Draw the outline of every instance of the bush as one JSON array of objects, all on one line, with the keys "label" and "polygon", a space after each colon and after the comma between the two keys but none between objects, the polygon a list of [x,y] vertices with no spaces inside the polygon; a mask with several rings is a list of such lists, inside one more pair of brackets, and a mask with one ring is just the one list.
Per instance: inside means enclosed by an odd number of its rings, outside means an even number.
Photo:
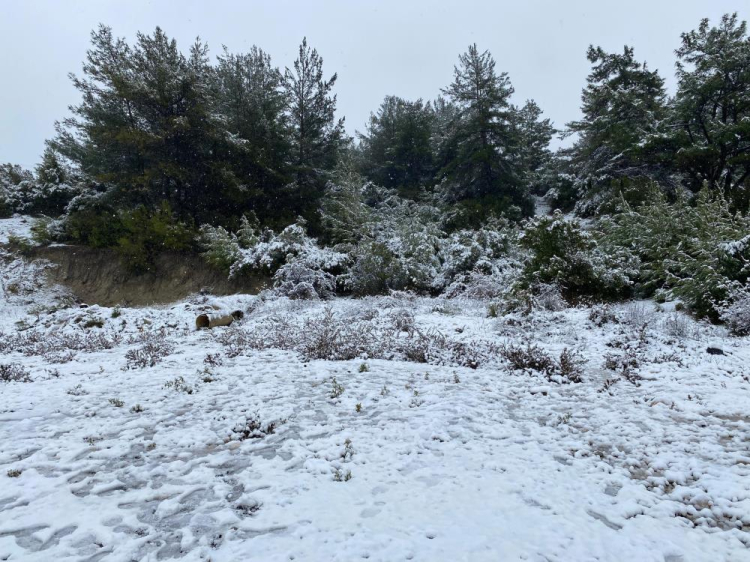
[{"label": "bush", "polygon": [[400,264],[396,257],[385,244],[379,242],[371,241],[358,245],[353,256],[354,262],[346,275],[342,277],[341,282],[344,288],[357,296],[387,294],[390,290],[398,287],[394,279],[403,279],[403,272],[400,268]]},{"label": "bush", "polygon": [[130,211],[122,211],[119,216],[123,232],[117,242],[117,251],[123,258],[128,268],[139,273],[149,270],[153,264],[156,256],[161,252],[167,250],[185,250],[191,247],[193,238],[193,232],[188,226],[176,220],[168,203],[164,201],[160,208],[153,212],[142,206]]},{"label": "bush", "polygon": [[27,370],[22,365],[14,363],[9,364],[0,364],[0,382],[31,382],[32,380]]},{"label": "bush", "polygon": [[279,268],[274,275],[274,286],[277,294],[294,299],[315,299],[320,298],[325,299],[334,296],[336,291],[336,278],[331,274],[313,266],[309,266],[302,260],[295,259]]},{"label": "bush", "polygon": [[733,334],[742,336],[745,335],[750,335],[750,284],[744,287],[735,289],[731,292],[727,301],[719,309],[720,319],[727,324],[727,326]]},{"label": "bush", "polygon": [[750,272],[750,218],[731,213],[727,202],[721,194],[713,194],[704,188],[691,203],[685,194],[680,194],[674,204],[669,204],[664,196],[657,193],[648,205],[628,209],[620,214],[602,221],[600,239],[602,246],[613,252],[622,251],[629,252],[639,258],[641,265],[637,279],[639,292],[644,296],[660,295],[665,298],[680,298],[690,310],[700,317],[707,317],[714,321],[720,320],[720,308],[740,286],[747,282]]},{"label": "bush", "polygon": [[558,210],[551,216],[536,217],[526,222],[520,240],[521,246],[529,252],[524,264],[519,289],[530,289],[536,286],[558,285],[567,299],[589,297],[600,299],[611,299],[629,295],[632,283],[631,278],[637,273],[636,262],[625,250],[605,253],[601,250],[592,236],[581,228],[577,221],[567,219]]},{"label": "bush", "polygon": [[201,242],[205,250],[203,256],[210,263],[228,271],[230,276],[242,275],[247,270],[273,275],[275,288],[278,294],[295,298],[329,298],[336,293],[336,274],[342,272],[348,259],[347,255],[333,250],[319,247],[315,239],[309,237],[306,233],[304,220],[300,219],[277,234],[268,228],[259,233],[256,222],[243,216],[240,229],[235,233],[231,233],[222,228],[205,225],[201,227]]}]

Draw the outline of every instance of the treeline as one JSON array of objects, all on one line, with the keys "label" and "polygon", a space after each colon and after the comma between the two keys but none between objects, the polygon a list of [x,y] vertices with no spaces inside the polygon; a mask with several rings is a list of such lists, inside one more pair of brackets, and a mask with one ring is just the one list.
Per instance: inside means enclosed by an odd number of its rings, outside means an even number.
[{"label": "treeline", "polygon": [[159,209],[166,203],[179,221],[236,226],[240,217],[252,211],[262,224],[280,227],[302,215],[315,232],[320,232],[320,202],[343,160],[367,180],[414,200],[435,199],[452,207],[452,227],[474,225],[492,215],[518,219],[533,214],[530,194],[548,194],[556,207],[592,214],[607,211],[619,195],[636,202],[654,181],[670,194],[682,188],[696,193],[704,184],[723,191],[736,211],[748,212],[750,165],[750,48],[746,26],[736,15],[727,15],[713,28],[705,19],[696,30],[684,33],[676,53],[677,93],[668,97],[662,76],[637,60],[631,46],[616,54],[592,46],[587,53],[592,69],[582,95],[582,119],[568,124],[561,134],[577,136],[572,147],[552,153],[548,147],[555,130],[533,99],[519,106],[512,102],[513,88],[507,73],[497,71],[492,56],[473,45],[458,58],[453,79],[432,102],[387,96],[356,139],[346,138],[342,119],[336,119],[335,74],[325,74],[322,57],[303,40],[292,66],[281,71],[258,46],[240,55],[225,50],[212,60],[205,44],[198,39],[185,54],[159,27],[152,35],[139,34],[132,46],[104,26],[93,32],[81,76],[70,76],[82,99],[58,125],[33,182],[30,173],[7,164],[2,173],[4,211],[21,210],[52,214],[62,212],[69,197],[80,192],[97,199],[86,206],[106,211],[138,208]]},{"label": "treeline", "polygon": [[[631,46],[612,54],[592,45],[587,53],[592,68],[582,93],[582,117],[558,131],[533,100],[516,104],[509,75],[498,70],[491,54],[473,45],[457,59],[452,82],[428,101],[387,96],[355,138],[349,138],[336,114],[335,74],[324,70],[322,57],[303,39],[296,60],[282,71],[258,46],[241,55],[225,50],[212,60],[205,44],[197,40],[185,54],[159,28],[129,44],[103,26],[94,32],[81,76],[70,75],[82,99],[60,123],[34,173],[9,164],[0,167],[0,214],[21,213],[60,217],[36,226],[39,239],[117,248],[135,270],[147,269],[156,253],[165,249],[202,250],[210,262],[234,275],[255,269],[274,276],[277,291],[293,297],[323,297],[339,293],[363,295],[399,290],[530,302],[551,291],[570,301],[631,297],[677,298],[699,315],[731,321],[750,333],[750,44],[746,24],[733,14],[683,34],[676,55],[677,92],[670,97],[658,72],[637,59]],[[595,218],[585,228],[561,214],[533,219],[534,196],[545,197],[553,208]],[[550,139],[556,134],[575,136],[570,147],[551,152]]]}]

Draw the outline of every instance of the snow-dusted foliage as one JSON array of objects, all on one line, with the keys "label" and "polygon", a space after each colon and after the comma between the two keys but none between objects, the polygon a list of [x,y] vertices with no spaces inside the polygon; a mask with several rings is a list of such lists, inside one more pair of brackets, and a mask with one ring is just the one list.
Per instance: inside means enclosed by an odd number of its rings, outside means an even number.
[{"label": "snow-dusted foliage", "polygon": [[46,151],[42,161],[37,167],[35,174],[16,165],[8,164],[0,165],[0,216],[8,216],[14,213],[59,215],[71,199],[80,192],[80,180],[69,167],[63,164],[53,151]]},{"label": "snow-dusted foliage", "polygon": [[277,234],[270,229],[258,230],[251,221],[243,217],[240,229],[234,234],[220,227],[216,228],[205,224],[201,229],[202,243],[206,249],[205,256],[210,263],[227,268],[231,277],[247,271],[273,276],[274,286],[279,294],[295,298],[327,298],[334,295],[336,290],[336,279],[334,274],[341,271],[349,258],[346,254],[319,246],[315,240],[307,235],[304,221],[300,219]]},{"label": "snow-dusted foliage", "polygon": [[728,301],[719,307],[720,318],[735,335],[746,335],[750,334],[750,283],[743,287],[736,288],[730,292]]},{"label": "snow-dusted foliage", "polygon": [[750,217],[732,213],[727,202],[721,194],[713,194],[704,188],[692,202],[681,193],[675,203],[670,203],[656,192],[650,204],[632,208],[599,223],[601,245],[611,254],[617,251],[629,252],[640,259],[641,264],[638,276],[639,289],[646,296],[656,294],[666,298],[680,297],[688,307],[699,315],[718,320],[718,307],[741,285],[750,277],[750,248],[748,234],[750,230]]},{"label": "snow-dusted foliage", "polygon": [[539,283],[559,285],[567,297],[577,298],[581,297],[612,298],[627,295],[631,288],[632,279],[637,273],[637,260],[626,252],[603,252],[590,232],[582,230],[578,221],[566,219],[559,210],[551,216],[536,217],[527,221],[520,239],[521,246],[529,252],[525,260],[520,287],[525,289],[532,288]]},{"label": "snow-dusted foliage", "polygon": [[34,191],[34,181],[33,174],[20,166],[11,164],[5,164],[0,166],[0,216],[9,216],[16,212],[21,212],[25,206],[23,193]]},{"label": "snow-dusted foliage", "polygon": [[468,290],[474,294],[496,293],[499,285],[507,286],[506,277],[517,257],[514,251],[518,231],[506,221],[491,221],[475,230],[446,231],[443,221],[447,217],[438,203],[429,201],[416,202],[398,196],[396,192],[364,182],[355,175],[349,175],[341,185],[331,186],[323,207],[323,221],[335,233],[337,240],[351,244],[352,266],[340,279],[342,286],[357,295],[383,294],[391,290],[410,290],[422,293],[438,294],[447,290],[455,296]]}]

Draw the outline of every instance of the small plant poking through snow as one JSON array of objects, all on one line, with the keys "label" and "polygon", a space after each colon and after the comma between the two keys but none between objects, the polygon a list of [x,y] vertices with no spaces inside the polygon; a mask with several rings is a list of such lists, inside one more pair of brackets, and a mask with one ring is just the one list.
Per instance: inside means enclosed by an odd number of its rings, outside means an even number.
[{"label": "small plant poking through snow", "polygon": [[337,399],[343,394],[345,390],[344,386],[339,383],[334,376],[331,381],[331,390],[329,395],[331,399]]},{"label": "small plant poking through snow", "polygon": [[113,406],[117,408],[123,407],[125,402],[120,399],[116,398],[110,398],[108,402]]},{"label": "small plant poking through snow", "polygon": [[197,391],[193,387],[186,383],[185,379],[181,375],[172,380],[165,383],[163,388],[172,389],[190,395]]},{"label": "small plant poking through snow", "polygon": [[88,394],[89,393],[85,390],[84,390],[81,384],[79,384],[74,387],[69,389],[66,391],[68,395],[75,396],[83,396]]},{"label": "small plant poking through snow", "polygon": [[210,354],[210,353],[205,356],[203,363],[211,367],[217,367],[223,365],[223,359],[221,353]]},{"label": "small plant poking through snow", "polygon": [[7,476],[10,478],[16,478],[21,476],[22,472],[22,470],[18,469],[9,469],[7,472]]},{"label": "small plant poking through snow", "polygon": [[260,416],[257,412],[246,418],[245,421],[239,424],[232,429],[233,436],[240,441],[251,439],[260,439],[266,436],[275,433],[277,426],[283,421],[272,421],[264,424],[261,420]]},{"label": "small plant poking through snow", "polygon": [[351,470],[342,471],[337,467],[334,472],[333,479],[336,482],[347,482],[352,479],[352,475]]},{"label": "small plant poking through snow", "polygon": [[351,461],[354,455],[354,450],[351,439],[347,438],[344,443],[344,449],[340,455],[343,462],[347,462]]}]

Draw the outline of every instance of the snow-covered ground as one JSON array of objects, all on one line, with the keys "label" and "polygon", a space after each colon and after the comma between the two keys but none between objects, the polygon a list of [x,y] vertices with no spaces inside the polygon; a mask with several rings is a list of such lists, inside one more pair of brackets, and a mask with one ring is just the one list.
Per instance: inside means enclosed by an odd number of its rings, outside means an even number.
[{"label": "snow-covered ground", "polygon": [[[193,560],[232,561],[244,560],[601,561],[677,562],[750,560],[750,340],[729,337],[723,328],[697,323],[676,312],[645,303],[489,317],[487,302],[416,298],[405,295],[370,299],[309,302],[241,296],[217,298],[195,297],[168,307],[140,309],[78,308],[62,291],[50,292],[32,283],[3,296],[0,377],[27,379],[31,382],[0,382],[0,560]],[[216,308],[245,311],[245,318],[231,327],[195,331],[195,315]],[[551,359],[549,370],[519,369],[512,352]],[[583,374],[581,383],[557,359],[566,347]],[[33,267],[23,277],[34,280]]]},{"label": "snow-covered ground", "polygon": [[4,219],[0,219],[0,244],[7,244],[11,236],[23,239],[31,239],[31,228],[35,219],[28,216],[22,215],[17,215],[13,217]]}]

